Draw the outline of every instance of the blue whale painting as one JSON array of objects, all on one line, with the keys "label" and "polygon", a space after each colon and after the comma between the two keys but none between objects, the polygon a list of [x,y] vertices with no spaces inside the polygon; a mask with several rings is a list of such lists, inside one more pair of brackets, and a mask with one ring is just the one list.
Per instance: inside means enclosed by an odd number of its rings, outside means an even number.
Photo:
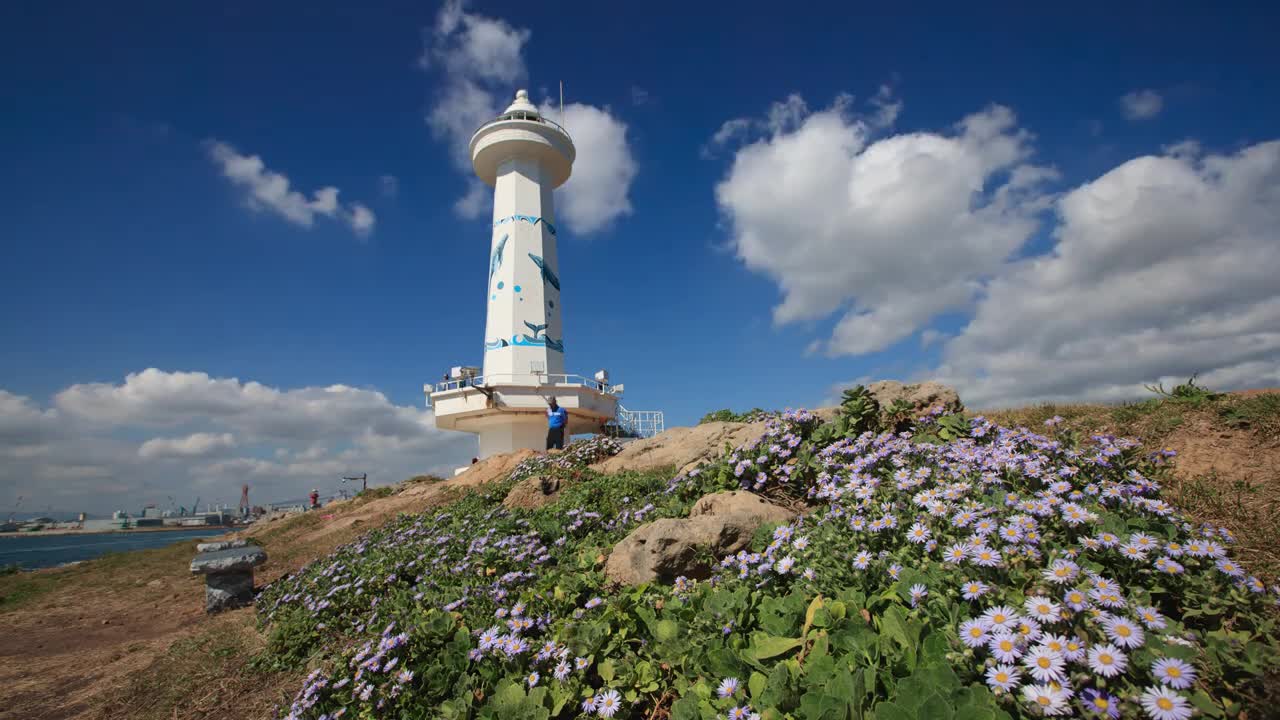
[{"label": "blue whale painting", "polygon": [[505,233],[498,242],[497,246],[493,252],[491,259],[489,273],[489,282],[492,286],[492,281],[495,274],[502,264],[503,260],[503,252],[509,236]]},{"label": "blue whale painting", "polygon": [[547,266],[542,257],[529,253],[529,256],[540,269],[543,280],[552,286],[559,292],[561,288],[560,283],[554,272]]}]

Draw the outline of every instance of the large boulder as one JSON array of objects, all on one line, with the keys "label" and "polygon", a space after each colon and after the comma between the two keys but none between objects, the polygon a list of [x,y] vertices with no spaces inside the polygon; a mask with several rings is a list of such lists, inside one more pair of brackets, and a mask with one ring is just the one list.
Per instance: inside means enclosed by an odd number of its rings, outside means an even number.
[{"label": "large boulder", "polygon": [[606,564],[605,573],[610,580],[626,585],[635,585],[652,581],[671,582],[677,577],[706,578],[711,570],[705,559],[708,554],[719,557],[735,553],[748,547],[756,530],[768,522],[786,522],[795,516],[792,512],[745,492],[726,492],[706,496],[696,503],[690,517],[683,519],[660,519],[637,528],[614,547]]},{"label": "large boulder", "polygon": [[945,415],[964,409],[958,394],[952,387],[933,381],[914,384],[904,384],[897,381],[887,380],[873,383],[866,386],[868,391],[878,402],[882,411],[886,411],[899,399],[904,400],[912,407],[911,414],[913,418],[927,414],[932,408],[941,407]]},{"label": "large boulder", "polygon": [[692,427],[675,427],[653,437],[633,441],[626,444],[618,454],[591,466],[594,470],[604,473],[614,473],[626,470],[646,470],[671,467],[683,472],[720,457],[726,444],[734,448],[754,442],[764,435],[767,423],[708,422]]},{"label": "large boulder", "polygon": [[742,516],[751,519],[757,526],[769,523],[786,523],[796,516],[792,511],[769,502],[758,495],[745,491],[726,491],[706,495],[698,500],[690,511],[690,518],[707,515],[716,516]]},{"label": "large boulder", "polygon": [[514,486],[503,501],[503,505],[510,509],[536,509],[552,503],[558,499],[562,486],[562,481],[558,478],[547,476],[532,476],[521,481]]}]

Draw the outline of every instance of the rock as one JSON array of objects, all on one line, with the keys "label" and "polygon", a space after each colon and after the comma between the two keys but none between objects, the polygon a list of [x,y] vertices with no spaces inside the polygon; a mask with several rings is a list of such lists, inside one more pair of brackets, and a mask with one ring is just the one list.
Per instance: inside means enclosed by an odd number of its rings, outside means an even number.
[{"label": "rock", "polygon": [[766,422],[749,423],[711,422],[691,427],[675,427],[655,436],[626,443],[619,454],[595,464],[591,468],[603,473],[614,473],[626,470],[643,470],[671,467],[683,472],[715,459],[722,454],[726,444],[734,448],[754,442],[764,435]]},{"label": "rock", "polygon": [[159,579],[155,579],[146,583],[147,587],[155,589],[161,588],[163,586],[163,582]]},{"label": "rock", "polygon": [[899,381],[887,380],[873,383],[867,386],[867,390],[879,402],[882,412],[888,410],[896,400],[903,399],[912,406],[912,417],[918,417],[926,413],[932,408],[941,406],[945,414],[958,412],[964,408],[958,394],[953,388],[934,381],[905,385]]},{"label": "rock", "polygon": [[727,515],[740,515],[752,519],[757,526],[770,523],[785,523],[795,517],[795,513],[783,507],[770,503],[758,495],[744,491],[727,491],[706,495],[697,501],[690,512],[690,518],[706,515],[718,516]]},{"label": "rock", "polygon": [[247,540],[241,539],[236,540],[211,542],[198,544],[196,549],[198,553],[214,552],[229,549],[246,547],[248,544]]},{"label": "rock", "polygon": [[748,492],[735,492],[709,494],[697,502],[688,519],[662,519],[640,526],[615,546],[606,563],[605,574],[612,581],[627,585],[656,581],[669,582],[682,575],[691,578],[706,578],[711,572],[704,559],[707,552],[716,557],[732,554],[748,547],[756,530],[768,522],[783,522],[795,516],[789,510],[772,505]]},{"label": "rock", "polygon": [[190,569],[192,573],[211,575],[223,573],[247,570],[251,572],[254,566],[261,564],[267,560],[266,554],[260,547],[254,546],[238,547],[198,554],[191,562]]},{"label": "rock", "polygon": [[253,576],[251,572],[238,572],[234,573],[225,573],[207,576],[206,583],[206,604],[205,609],[207,613],[214,613],[251,604],[253,600]]},{"label": "rock", "polygon": [[510,509],[536,509],[552,503],[558,499],[563,482],[558,478],[546,476],[532,476],[521,481],[514,486],[503,501],[503,505]]}]

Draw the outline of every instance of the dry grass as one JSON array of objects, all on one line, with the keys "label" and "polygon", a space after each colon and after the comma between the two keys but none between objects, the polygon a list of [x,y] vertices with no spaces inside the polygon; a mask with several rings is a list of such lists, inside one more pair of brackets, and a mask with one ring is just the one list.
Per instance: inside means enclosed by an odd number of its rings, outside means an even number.
[{"label": "dry grass", "polygon": [[250,611],[242,610],[221,616],[207,623],[200,632],[174,642],[164,654],[154,659],[148,667],[131,675],[126,683],[102,695],[89,716],[99,720],[170,720],[174,718],[198,718],[204,720],[236,720],[273,717],[275,709],[289,703],[288,692],[301,684],[303,672],[274,672],[258,669],[251,661],[264,645]]}]

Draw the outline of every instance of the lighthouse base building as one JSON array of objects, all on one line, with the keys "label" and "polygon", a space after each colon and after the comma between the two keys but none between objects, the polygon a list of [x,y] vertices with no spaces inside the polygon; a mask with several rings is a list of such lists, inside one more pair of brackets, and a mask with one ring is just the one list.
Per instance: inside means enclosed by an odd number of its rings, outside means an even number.
[{"label": "lighthouse base building", "polygon": [[480,128],[469,141],[473,166],[480,179],[494,189],[494,211],[488,258],[486,331],[483,340],[483,367],[454,366],[442,383],[424,386],[438,428],[478,434],[480,458],[524,448],[544,450],[548,428],[546,413],[551,397],[568,412],[567,435],[602,432],[606,426],[621,427],[628,434],[648,434],[661,426],[661,413],[626,413],[617,403],[623,386],[609,384],[608,374],[601,370],[588,377],[565,372],[566,337],[561,321],[560,284],[553,191],[569,179],[576,151],[568,132],[542,115],[521,89],[506,111]]}]

